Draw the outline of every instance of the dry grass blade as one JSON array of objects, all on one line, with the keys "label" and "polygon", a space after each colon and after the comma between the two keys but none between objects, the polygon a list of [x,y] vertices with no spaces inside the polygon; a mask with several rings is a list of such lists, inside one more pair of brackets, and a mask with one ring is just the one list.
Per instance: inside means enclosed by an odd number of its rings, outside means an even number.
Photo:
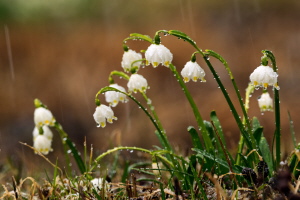
[{"label": "dry grass blade", "polygon": [[254,190],[247,188],[239,188],[237,189],[232,193],[231,200],[235,200],[236,198],[235,197],[238,191],[249,191],[253,192]]},{"label": "dry grass blade", "polygon": [[63,174],[63,172],[58,166],[54,164],[46,157],[40,152],[38,150],[31,146],[26,143],[19,142],[19,143],[28,147],[35,151],[37,154],[38,155],[45,159],[45,160],[55,168],[56,168],[61,172],[59,173]]},{"label": "dry grass blade", "polygon": [[219,183],[216,178],[215,178],[209,173],[204,173],[212,182],[215,186],[217,194],[217,198],[218,200],[224,198],[224,199],[228,199],[226,192],[225,192]]}]

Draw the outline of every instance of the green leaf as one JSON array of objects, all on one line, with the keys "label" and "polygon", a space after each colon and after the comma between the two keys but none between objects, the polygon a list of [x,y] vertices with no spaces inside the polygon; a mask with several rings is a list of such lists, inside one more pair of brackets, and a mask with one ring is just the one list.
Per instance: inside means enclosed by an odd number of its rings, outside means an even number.
[{"label": "green leaf", "polygon": [[190,134],[192,138],[192,141],[194,148],[201,149],[203,149],[203,147],[199,136],[195,128],[191,126],[189,126],[188,129],[187,129]]},{"label": "green leaf", "polygon": [[53,179],[52,186],[55,187],[56,185],[56,179],[58,171],[58,158],[56,161],[55,169],[54,167]]},{"label": "green leaf", "polygon": [[151,43],[153,43],[153,40],[150,36],[137,33],[131,33],[130,36],[130,38],[135,39],[137,39],[147,41]]},{"label": "green leaf", "polygon": [[225,147],[226,147],[226,143],[223,131],[219,120],[217,116],[215,111],[212,111],[210,115],[211,121],[213,122],[216,129],[217,130],[221,140],[224,146]]},{"label": "green leaf", "polygon": [[[211,161],[213,161],[213,163],[218,164],[220,166],[221,166],[227,170],[222,173],[226,173],[231,170],[230,169],[228,163],[224,160],[220,158],[216,157],[213,156],[213,155],[206,151],[199,149],[197,149],[193,148],[192,150],[197,152],[198,154],[196,156],[201,158],[202,157],[204,156],[207,159]],[[239,173],[240,173],[240,172],[236,166],[232,166],[234,171],[234,172]],[[214,166],[207,166],[212,168]]]},{"label": "green leaf", "polygon": [[269,169],[269,173],[272,173],[274,169],[272,155],[270,151],[270,148],[268,143],[265,137],[261,137],[259,144],[259,147],[262,154],[262,156],[264,160],[267,164]]},{"label": "green leaf", "polygon": [[293,152],[293,153],[290,157],[289,161],[288,159],[288,164],[290,169],[296,180],[299,178],[300,172],[298,169],[300,168],[300,163],[298,157],[300,155],[296,155],[299,154],[300,146],[300,144],[298,144],[298,145]]},{"label": "green leaf", "polygon": [[125,163],[125,164],[122,176],[121,181],[123,183],[125,183],[129,173],[129,169],[128,171],[129,167],[129,163],[128,159]]},{"label": "green leaf", "polygon": [[210,122],[206,121],[204,121],[204,124],[209,135],[208,136],[208,137],[204,135],[203,136],[204,143],[206,148],[205,149],[214,155],[215,151],[213,150],[215,150],[215,146],[214,146],[216,142],[216,141],[213,128]]},{"label": "green leaf", "polygon": [[253,135],[257,143],[258,144],[259,144],[261,139],[263,136],[263,127],[258,127],[260,128],[255,129],[253,133]]},{"label": "green leaf", "polygon": [[248,167],[252,167],[249,163],[247,159],[243,154],[239,154],[242,162],[240,163],[243,163],[243,166]]},{"label": "green leaf", "polygon": [[257,117],[253,117],[252,120],[252,127],[253,131],[254,131],[259,128],[261,127],[260,123]]}]

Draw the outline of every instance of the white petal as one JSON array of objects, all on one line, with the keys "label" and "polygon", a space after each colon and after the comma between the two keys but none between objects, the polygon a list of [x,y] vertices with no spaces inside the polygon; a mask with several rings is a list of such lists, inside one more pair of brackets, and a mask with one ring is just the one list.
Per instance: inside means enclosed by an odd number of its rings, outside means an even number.
[{"label": "white petal", "polygon": [[48,109],[41,107],[37,108],[36,108],[34,112],[34,121],[36,125],[37,126],[39,127],[43,125],[48,125],[52,126],[54,124],[55,120],[52,114]]},{"label": "white petal", "polygon": [[155,44],[151,44],[148,48],[145,53],[146,63],[146,65],[149,65],[150,63],[154,66],[152,67],[156,67],[160,64],[164,65],[164,66],[168,67],[171,62],[172,62],[173,56],[169,49],[164,46],[165,45],[159,44],[160,45]]},{"label": "white petal", "polygon": [[130,72],[132,68],[136,68],[139,69],[141,65],[142,62],[141,61],[137,62],[134,61],[140,60],[142,59],[142,55],[141,54],[134,51],[130,49],[126,52],[126,51],[124,52],[121,64],[124,71],[129,72]]},{"label": "white petal", "polygon": [[148,85],[147,81],[142,75],[136,74],[132,74],[127,84],[128,87],[128,91],[131,92],[135,92],[139,91],[141,92],[145,92],[148,87]]},{"label": "white petal", "polygon": [[42,135],[39,135],[35,138],[33,147],[38,151],[45,155],[46,155],[50,152],[48,151],[52,151],[51,145],[52,141],[53,140],[48,139],[46,136]]},{"label": "white petal", "polygon": [[100,125],[103,129],[106,125],[106,120],[110,123],[112,123],[113,118],[114,120],[118,119],[114,116],[114,113],[111,107],[102,104],[99,106],[97,106],[95,111],[93,115],[94,119],[98,125],[98,128]]},{"label": "white petal", "polygon": [[[52,140],[53,136],[53,134],[49,127],[45,125],[41,128],[43,128],[43,135],[47,137],[48,139]],[[35,139],[39,134],[40,136],[39,132],[39,128],[35,127],[33,131],[33,137],[35,141]]]}]

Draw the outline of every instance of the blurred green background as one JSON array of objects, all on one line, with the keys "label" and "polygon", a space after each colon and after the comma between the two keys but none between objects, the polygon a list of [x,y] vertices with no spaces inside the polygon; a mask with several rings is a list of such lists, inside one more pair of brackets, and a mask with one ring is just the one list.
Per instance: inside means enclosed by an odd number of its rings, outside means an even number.
[{"label": "blurred green background", "polygon": [[[276,56],[279,69],[279,77],[282,117],[283,149],[292,150],[287,113],[290,109],[297,132],[300,112],[299,103],[300,23],[300,0],[253,0],[249,1],[241,0],[147,0],[33,0],[1,0],[0,5],[0,127],[0,159],[2,163],[8,158],[23,163],[29,169],[38,162],[43,164],[43,160],[26,147],[21,145],[19,141],[32,145],[33,115],[33,99],[38,98],[46,104],[80,150],[86,137],[87,145],[93,144],[96,155],[118,144],[150,148],[159,144],[154,133],[154,127],[142,111],[132,102],[118,105],[114,110],[118,120],[104,128],[97,128],[92,116],[95,110],[94,97],[99,89],[108,85],[108,76],[111,70],[123,70],[120,65],[123,53],[122,40],[134,32],[153,36],[157,30],[167,29],[181,30],[193,38],[202,49],[211,49],[222,55],[229,63],[241,92],[247,87],[250,73],[260,64],[261,50],[266,49],[271,50]],[[151,66],[138,71],[147,79],[151,89],[147,91],[167,132],[170,142],[184,152],[191,147],[191,141],[186,129],[190,125],[196,125],[192,112],[179,86],[170,71],[165,67],[160,66],[154,70]],[[216,110],[227,136],[227,141],[232,150],[236,148],[239,137],[238,128],[235,124],[225,100],[202,59],[198,57],[198,62],[207,72],[206,83],[188,83],[188,87],[195,99],[204,118],[208,120],[210,111]],[[180,70],[189,59],[194,50],[190,45],[174,37],[162,37],[162,43],[170,49],[174,56],[173,64]],[[258,117],[265,129],[268,140],[271,141],[274,130],[274,113],[260,114],[256,99],[261,94],[260,90],[255,92],[251,99],[249,115]],[[222,65],[216,61],[212,61],[233,99],[237,103],[230,81]],[[62,148],[58,134],[54,133],[53,152],[48,155],[53,162],[61,154]],[[149,43],[134,41],[127,44],[134,50],[146,49]],[[119,84],[126,86],[125,81],[117,80]],[[45,162],[42,166],[49,165]]]}]

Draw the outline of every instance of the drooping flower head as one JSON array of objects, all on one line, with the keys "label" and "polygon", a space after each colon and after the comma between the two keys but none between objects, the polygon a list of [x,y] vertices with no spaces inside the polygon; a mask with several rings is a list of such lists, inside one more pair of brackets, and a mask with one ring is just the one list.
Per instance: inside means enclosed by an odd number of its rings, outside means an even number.
[{"label": "drooping flower head", "polygon": [[102,191],[103,188],[104,196],[107,196],[107,193],[109,189],[109,185],[107,181],[102,178],[93,178],[95,179],[91,180],[91,182],[93,186],[96,191]]},{"label": "drooping flower head", "polygon": [[[52,140],[53,136],[53,134],[49,127],[45,125],[43,127],[42,125],[43,133],[42,135],[46,136],[49,140]],[[33,131],[33,139],[34,141],[39,134],[40,136],[39,129],[40,128],[35,127]]]},{"label": "drooping flower head", "polygon": [[132,74],[130,77],[130,78],[127,84],[128,88],[129,93],[130,92],[134,92],[136,93],[138,91],[142,92],[146,92],[147,87],[148,89],[148,84],[146,79],[141,75],[137,74]]},{"label": "drooping flower head", "polygon": [[102,104],[99,106],[97,106],[95,111],[93,115],[94,119],[98,125],[99,128],[101,126],[103,129],[106,125],[106,121],[110,123],[114,122],[112,121],[117,119],[114,115],[114,113],[111,107]]},{"label": "drooping flower head", "polygon": [[136,52],[133,50],[129,49],[129,50],[124,52],[122,59],[121,65],[125,72],[129,72],[134,71],[136,72],[140,67],[142,63],[141,61],[135,62],[135,61],[143,59],[141,54]]},{"label": "drooping flower head", "polygon": [[[33,147],[34,147],[36,151],[41,152],[42,154],[46,155],[50,152],[48,151],[52,151],[51,145],[52,141],[53,140],[48,139],[45,135],[38,135],[34,140],[34,142]],[[34,152],[36,153],[38,152]]]},{"label": "drooping flower head", "polygon": [[43,125],[53,126],[55,122],[55,120],[50,110],[47,109],[43,107],[39,107],[35,109],[34,114],[34,120],[35,124],[37,127],[41,127]]},{"label": "drooping flower head", "polygon": [[93,178],[95,179],[91,180],[91,182],[94,188],[100,190],[101,190],[101,189],[103,186],[103,184],[105,188],[106,186],[106,190],[108,186],[108,182],[102,178]]},{"label": "drooping flower head", "polygon": [[149,65],[150,63],[154,66],[152,67],[156,67],[160,64],[164,65],[164,66],[168,67],[171,62],[172,62],[173,56],[169,49],[164,46],[165,45],[159,44],[151,44],[148,48],[145,53],[146,63],[146,65]]},{"label": "drooping flower head", "polygon": [[268,92],[263,93],[258,99],[258,102],[261,112],[270,111],[274,110],[273,109],[273,101]]},{"label": "drooping flower head", "polygon": [[181,72],[181,74],[183,78],[184,82],[190,82],[188,81],[193,80],[195,83],[199,78],[202,82],[206,82],[206,80],[204,78],[205,74],[204,70],[200,67],[198,63],[190,61],[188,62],[187,62]]},{"label": "drooping flower head", "polygon": [[257,67],[250,76],[250,80],[252,84],[256,87],[263,87],[265,90],[268,86],[272,86],[278,90],[279,90],[279,85],[278,87],[277,80],[278,74],[275,72],[274,72],[272,68],[268,66],[264,66],[262,65],[258,67]]},{"label": "drooping flower head", "polygon": [[[106,102],[107,102],[111,105],[109,106],[115,107],[118,103],[119,101],[123,102],[127,102],[127,99],[125,94],[119,92],[113,91],[107,91],[109,92],[105,92],[105,96]],[[126,92],[125,88],[122,88],[124,87],[117,85],[119,84],[112,84],[108,86],[111,87],[112,87],[117,89],[123,92]]]}]

